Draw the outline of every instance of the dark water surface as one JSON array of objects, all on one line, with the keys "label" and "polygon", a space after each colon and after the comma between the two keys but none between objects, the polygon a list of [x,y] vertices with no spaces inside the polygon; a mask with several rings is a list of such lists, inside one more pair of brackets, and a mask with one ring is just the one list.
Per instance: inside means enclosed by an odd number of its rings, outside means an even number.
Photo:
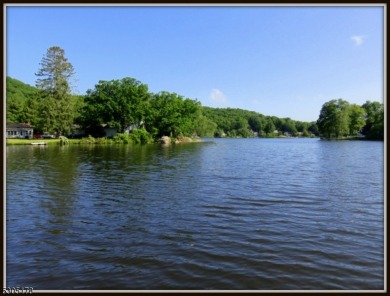
[{"label": "dark water surface", "polygon": [[81,145],[39,147],[31,146],[7,146],[6,205],[7,241],[6,286],[32,287],[36,290],[155,289],[204,290],[208,289],[229,290],[384,290],[384,229],[383,142],[351,141],[323,141],[316,139],[213,139],[208,142],[183,144],[164,147],[157,145],[136,146],[118,145],[107,146]]}]

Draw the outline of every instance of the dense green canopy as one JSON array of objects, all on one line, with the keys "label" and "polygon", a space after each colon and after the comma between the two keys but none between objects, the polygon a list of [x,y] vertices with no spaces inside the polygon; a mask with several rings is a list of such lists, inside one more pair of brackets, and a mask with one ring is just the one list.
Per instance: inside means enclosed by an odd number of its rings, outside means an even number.
[{"label": "dense green canopy", "polygon": [[[69,99],[74,107],[69,129],[75,124],[80,125],[92,134],[94,129],[105,123],[116,128],[121,132],[130,127],[142,128],[151,136],[157,139],[163,135],[171,135],[175,137],[179,135],[207,137],[219,137],[223,136],[232,137],[271,137],[287,135],[294,136],[315,136],[320,135],[326,138],[335,138],[345,136],[353,136],[361,133],[369,139],[384,139],[384,109],[381,103],[368,101],[360,107],[341,99],[328,101],[323,105],[317,122],[303,122],[290,119],[264,115],[257,112],[233,108],[214,108],[202,106],[199,101],[183,97],[177,94],[164,91],[156,94],[148,92],[148,86],[133,78],[124,78],[119,80],[99,81],[92,90],[88,90],[87,95],[71,95]],[[37,132],[52,131],[51,126],[43,112],[47,94],[41,92],[36,88],[15,79],[7,77],[6,108],[7,122],[28,122],[32,124]]]},{"label": "dense green canopy", "polygon": [[368,101],[361,106],[353,104],[341,99],[334,99],[325,103],[322,107],[319,118],[317,121],[319,132],[322,137],[330,139],[357,135],[360,133],[370,139],[384,140],[384,111],[383,104],[376,102],[372,102]]}]

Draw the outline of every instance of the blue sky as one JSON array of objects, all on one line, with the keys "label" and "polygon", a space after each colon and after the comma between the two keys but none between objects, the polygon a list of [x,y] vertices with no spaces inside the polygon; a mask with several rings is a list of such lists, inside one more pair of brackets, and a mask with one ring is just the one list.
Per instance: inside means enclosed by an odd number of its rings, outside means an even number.
[{"label": "blue sky", "polygon": [[367,100],[383,102],[383,52],[384,6],[295,6],[252,6],[248,7],[226,6],[188,7],[80,6],[74,7],[46,6],[6,6],[6,75],[34,86],[40,61],[50,46],[59,46],[65,50],[65,55],[75,68],[75,93],[84,94],[101,80],[121,79],[125,77],[132,77],[148,85],[150,92],[168,91],[176,93],[184,97],[199,100],[204,106],[240,108],[278,117],[289,117],[295,120],[316,121],[322,105],[329,100],[341,98],[360,105]]}]

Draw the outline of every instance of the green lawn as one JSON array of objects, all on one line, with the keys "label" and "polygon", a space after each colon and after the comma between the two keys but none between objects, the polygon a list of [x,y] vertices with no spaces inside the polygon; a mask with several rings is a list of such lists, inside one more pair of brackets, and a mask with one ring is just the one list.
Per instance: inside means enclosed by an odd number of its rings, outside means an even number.
[{"label": "green lawn", "polygon": [[[30,145],[33,143],[39,143],[44,142],[48,145],[58,144],[60,143],[60,139],[6,139],[6,144],[9,145]],[[72,144],[78,144],[82,141],[78,139],[69,139],[69,143]]]}]

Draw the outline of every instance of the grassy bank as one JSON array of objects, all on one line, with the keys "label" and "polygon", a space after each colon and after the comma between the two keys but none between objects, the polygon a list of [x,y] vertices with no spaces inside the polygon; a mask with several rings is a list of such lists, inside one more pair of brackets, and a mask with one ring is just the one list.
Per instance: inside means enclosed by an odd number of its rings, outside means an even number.
[{"label": "grassy bank", "polygon": [[[72,139],[64,138],[63,140],[59,139],[6,139],[6,145],[32,145],[35,143],[44,143],[47,145],[54,145],[67,144],[65,145],[74,144],[105,144],[103,145],[112,144],[141,144],[156,143],[160,141],[153,141],[152,138],[144,138],[132,135],[122,134],[118,134],[113,138],[104,138],[106,137],[99,138],[95,138],[91,136],[80,139]],[[176,138],[171,138],[172,143],[202,142],[200,139],[184,137],[180,137]]]},{"label": "grassy bank", "polygon": [[58,144],[60,143],[60,139],[6,139],[6,144],[9,145],[29,145],[33,143],[41,143],[43,142],[47,144],[47,145]]},{"label": "grassy bank", "polygon": [[[6,144],[9,145],[31,145],[34,143],[44,143],[47,145],[57,145],[61,144],[61,139],[6,139]],[[67,139],[67,143],[65,144],[110,144],[114,143],[111,139],[101,138],[96,138],[89,137],[91,138],[75,139]]]}]

